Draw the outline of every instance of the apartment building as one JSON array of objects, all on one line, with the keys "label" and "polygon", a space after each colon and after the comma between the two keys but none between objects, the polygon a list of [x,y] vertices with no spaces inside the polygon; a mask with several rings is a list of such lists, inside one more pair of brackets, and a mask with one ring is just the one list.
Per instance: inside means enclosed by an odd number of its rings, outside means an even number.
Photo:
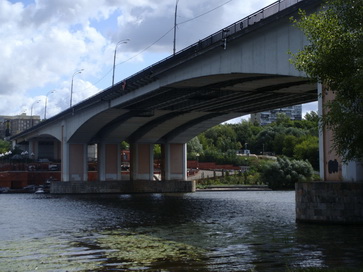
[{"label": "apartment building", "polygon": [[35,115],[31,116],[25,114],[27,113],[21,113],[23,114],[12,116],[10,116],[0,115],[0,139],[4,139],[10,136],[15,135],[38,124],[41,120],[39,115]]},{"label": "apartment building", "polygon": [[256,122],[262,125],[265,125],[270,124],[276,121],[279,113],[283,113],[287,116],[292,120],[302,120],[302,105],[296,105],[294,106],[287,107],[266,111],[262,112],[253,114],[251,114],[251,120],[252,122]]}]

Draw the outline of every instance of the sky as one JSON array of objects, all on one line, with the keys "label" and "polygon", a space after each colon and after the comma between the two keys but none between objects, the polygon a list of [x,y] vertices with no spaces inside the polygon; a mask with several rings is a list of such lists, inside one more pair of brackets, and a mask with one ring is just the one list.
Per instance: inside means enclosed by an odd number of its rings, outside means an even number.
[{"label": "sky", "polygon": [[[16,115],[24,113],[48,118],[70,107],[71,88],[73,105],[103,90],[112,84],[112,73],[114,54],[116,47],[115,83],[173,54],[175,6],[177,6],[176,52],[253,13],[275,1],[267,0],[127,0],[0,0],[0,115]],[[317,103],[303,104],[303,116],[306,111],[317,110]]]}]

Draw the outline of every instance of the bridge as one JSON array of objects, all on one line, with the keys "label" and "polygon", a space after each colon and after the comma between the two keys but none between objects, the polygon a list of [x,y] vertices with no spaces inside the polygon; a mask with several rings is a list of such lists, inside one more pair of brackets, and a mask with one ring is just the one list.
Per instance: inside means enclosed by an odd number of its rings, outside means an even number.
[{"label": "bridge", "polygon": [[290,17],[297,14],[298,8],[314,11],[319,7],[321,0],[281,0],[239,21],[155,64],[150,66],[51,118],[46,120],[26,131],[12,137],[13,142],[18,145],[26,143],[29,153],[34,153],[36,157],[45,157],[61,160],[61,181],[87,181],[87,146],[93,144],[97,144],[98,152],[98,181],[121,180],[121,158],[119,144],[124,140],[130,143],[131,157],[131,180],[153,180],[153,144],[162,144],[163,153],[162,181],[186,180],[186,143],[195,136],[213,126],[236,117],[256,112],[309,102],[317,100],[317,84],[311,82],[306,78],[289,63],[289,51],[296,52],[304,46],[306,40],[302,32],[291,24]]},{"label": "bridge", "polygon": [[[322,85],[310,81],[290,64],[288,51],[296,52],[304,47],[307,41],[302,32],[291,24],[290,16],[296,16],[300,8],[312,13],[320,7],[322,0],[280,0],[157,63],[148,67],[49,119],[11,138],[14,145],[20,146],[37,157],[45,157],[61,161],[61,182],[51,184],[54,193],[186,192],[195,191],[194,183],[187,181],[186,152],[186,143],[205,130],[230,119],[252,113],[314,101],[319,100],[319,112],[323,109],[322,104],[331,98],[323,89]],[[356,183],[363,178],[363,165],[356,162],[344,163],[330,150],[332,134],[325,130],[320,133],[320,172],[323,182],[296,184],[296,206],[297,220],[319,222],[337,222],[342,223],[363,222],[362,183]],[[121,159],[120,144],[122,140],[130,143],[131,161],[131,171],[128,179],[121,175]],[[97,145],[97,181],[89,182],[87,148],[91,145]],[[161,181],[154,179],[154,167],[153,148],[156,143],[162,146]]]}]

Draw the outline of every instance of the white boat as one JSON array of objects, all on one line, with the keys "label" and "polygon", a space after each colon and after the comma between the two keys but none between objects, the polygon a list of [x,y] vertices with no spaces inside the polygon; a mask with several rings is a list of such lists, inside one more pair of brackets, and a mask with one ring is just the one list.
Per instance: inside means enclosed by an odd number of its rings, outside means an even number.
[{"label": "white boat", "polygon": [[43,188],[38,188],[35,192],[35,194],[44,194],[45,192]]}]

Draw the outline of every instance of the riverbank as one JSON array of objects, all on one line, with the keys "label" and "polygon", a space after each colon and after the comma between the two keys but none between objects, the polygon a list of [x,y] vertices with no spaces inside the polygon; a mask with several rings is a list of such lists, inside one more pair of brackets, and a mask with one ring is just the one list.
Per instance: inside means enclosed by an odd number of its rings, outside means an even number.
[{"label": "riverbank", "polygon": [[196,188],[196,191],[271,191],[271,189],[266,185],[209,185],[211,186],[206,186],[202,188]]}]

